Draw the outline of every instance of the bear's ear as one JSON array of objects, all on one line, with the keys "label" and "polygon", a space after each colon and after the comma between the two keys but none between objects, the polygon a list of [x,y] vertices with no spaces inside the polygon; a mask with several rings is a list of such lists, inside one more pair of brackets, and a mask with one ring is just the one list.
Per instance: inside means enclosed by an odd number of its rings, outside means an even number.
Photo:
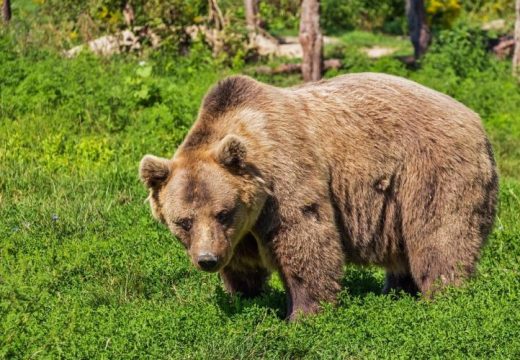
[{"label": "bear's ear", "polygon": [[246,158],[247,154],[247,148],[242,139],[235,135],[228,135],[219,143],[217,150],[217,158],[220,163],[225,166],[229,168],[237,170],[242,169],[245,167]]},{"label": "bear's ear", "polygon": [[139,173],[141,181],[149,188],[152,189],[159,187],[168,177],[170,173],[170,160],[164,158],[160,158],[152,155],[145,155],[140,162]]}]

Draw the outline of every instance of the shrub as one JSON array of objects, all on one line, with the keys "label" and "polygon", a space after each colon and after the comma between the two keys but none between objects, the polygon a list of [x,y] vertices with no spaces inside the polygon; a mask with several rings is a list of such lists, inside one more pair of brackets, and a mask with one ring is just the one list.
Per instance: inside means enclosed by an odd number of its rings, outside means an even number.
[{"label": "shrub", "polygon": [[334,0],[326,0],[321,3],[322,8],[321,12],[322,14],[321,19],[322,25],[326,32],[333,32],[341,30],[363,29],[364,30],[393,30],[393,32],[402,33],[404,29],[405,19],[405,9],[404,2],[400,0],[389,0],[379,1],[375,7],[373,1],[365,0],[354,0],[350,1]]},{"label": "shrub", "polygon": [[[266,28],[274,33],[289,32],[297,33],[299,28],[299,22],[300,0],[276,0],[274,1],[260,1],[259,6],[260,16],[263,21]],[[242,6],[243,1],[240,5]]]},{"label": "shrub", "polygon": [[477,1],[473,0],[460,0],[463,9],[471,18],[475,18],[481,21],[487,21],[498,18],[510,18],[514,17],[515,12],[514,10],[515,2],[510,0],[481,0]]},{"label": "shrub", "polygon": [[441,31],[425,57],[422,65],[438,72],[452,71],[454,75],[461,77],[467,77],[470,72],[486,70],[489,65],[489,56],[485,53],[486,39],[484,32],[478,28],[472,27],[460,22],[454,29]]},{"label": "shrub", "polygon": [[430,23],[435,27],[446,28],[450,27],[460,14],[461,10],[461,5],[459,0],[428,0],[425,5],[427,14],[428,14]]}]

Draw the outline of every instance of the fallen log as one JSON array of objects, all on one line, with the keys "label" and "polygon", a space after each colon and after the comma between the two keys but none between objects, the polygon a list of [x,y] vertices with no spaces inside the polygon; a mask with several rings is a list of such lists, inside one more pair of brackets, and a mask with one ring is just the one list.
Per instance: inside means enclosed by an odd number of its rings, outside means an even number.
[{"label": "fallen log", "polygon": [[146,40],[150,43],[153,48],[158,48],[161,38],[147,27],[135,27],[134,31],[126,30],[121,31],[113,35],[106,35],[88,42],[88,43],[76,46],[64,52],[65,57],[71,58],[76,56],[85,49],[88,49],[97,55],[105,56],[109,56],[123,52],[131,52],[140,51],[142,47],[142,42]]},{"label": "fallen log", "polygon": [[509,36],[505,35],[507,36],[502,36],[499,40],[498,38],[498,43],[491,48],[493,52],[498,58],[503,59],[512,56],[512,55],[514,51],[515,41],[513,37]]}]

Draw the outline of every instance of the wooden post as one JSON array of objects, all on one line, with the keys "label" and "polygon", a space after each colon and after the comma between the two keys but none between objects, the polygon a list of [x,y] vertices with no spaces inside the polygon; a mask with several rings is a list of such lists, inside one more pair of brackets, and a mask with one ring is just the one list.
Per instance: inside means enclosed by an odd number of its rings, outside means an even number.
[{"label": "wooden post", "polygon": [[515,24],[514,43],[514,53],[512,62],[513,74],[519,78],[520,78],[520,0],[516,0],[516,20]]},{"label": "wooden post", "polygon": [[431,34],[426,21],[426,13],[423,0],[406,0],[406,11],[411,41],[414,48],[414,56],[417,61],[426,51],[431,41]]},{"label": "wooden post", "polygon": [[299,39],[303,51],[302,68],[302,74],[304,82],[321,80],[323,65],[323,37],[320,31],[319,19],[320,17],[320,4],[319,0],[302,0]]}]

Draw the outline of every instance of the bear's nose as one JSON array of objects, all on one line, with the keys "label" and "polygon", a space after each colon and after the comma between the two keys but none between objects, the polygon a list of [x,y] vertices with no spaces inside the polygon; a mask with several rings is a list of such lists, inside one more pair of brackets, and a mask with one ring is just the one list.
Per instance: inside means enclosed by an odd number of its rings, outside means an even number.
[{"label": "bear's nose", "polygon": [[218,262],[218,258],[214,255],[210,253],[204,253],[200,255],[199,256],[197,260],[198,264],[203,270],[208,271],[214,270],[216,267]]}]

